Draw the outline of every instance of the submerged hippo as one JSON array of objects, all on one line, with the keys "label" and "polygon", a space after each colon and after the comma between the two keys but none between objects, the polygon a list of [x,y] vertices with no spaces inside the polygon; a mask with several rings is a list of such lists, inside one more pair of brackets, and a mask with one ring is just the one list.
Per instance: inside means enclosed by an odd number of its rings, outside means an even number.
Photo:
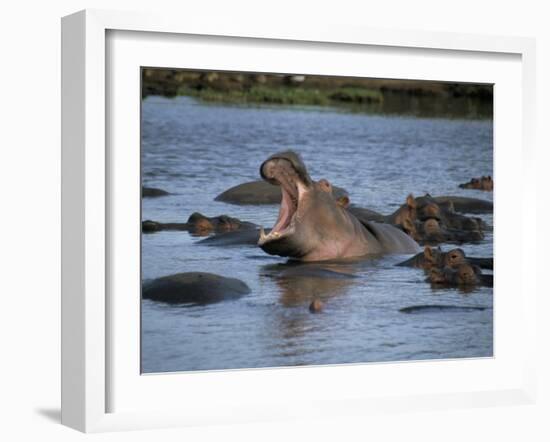
[{"label": "submerged hippo", "polygon": [[443,251],[440,247],[436,248],[433,248],[426,246],[423,252],[419,253],[405,261],[396,265],[401,266],[405,266],[419,268],[426,270],[429,270],[434,267],[439,268],[449,267],[454,268],[463,263],[467,262],[479,266],[480,268],[493,269],[493,258],[487,258],[467,257],[464,251],[459,248],[455,248],[448,251]]},{"label": "submerged hippo", "polygon": [[475,214],[492,213],[493,211],[493,202],[491,201],[475,198],[452,196],[438,196],[433,198],[434,201],[439,204],[451,204],[455,212]]},{"label": "submerged hippo", "polygon": [[260,230],[256,228],[247,228],[234,231],[222,232],[208,237],[197,242],[199,244],[209,246],[252,246],[257,247],[258,242],[260,235]]},{"label": "submerged hippo", "polygon": [[456,267],[432,268],[429,273],[427,280],[433,284],[447,286],[482,286],[493,287],[493,275],[482,274],[481,269],[477,266],[467,263],[462,263]]},{"label": "submerged hippo", "polygon": [[423,313],[439,313],[444,311],[447,312],[468,312],[483,311],[491,308],[489,307],[471,305],[473,306],[450,305],[432,304],[434,305],[427,304],[425,305],[415,305],[406,307],[399,309],[399,312],[408,314]]},{"label": "submerged hippo", "polygon": [[371,254],[394,253],[416,253],[419,249],[418,244],[403,232],[391,225],[366,221],[361,221],[335,200],[331,184],[325,178],[315,182],[310,178],[305,165],[299,155],[291,151],[286,151],[271,156],[260,166],[260,173],[263,179],[270,183],[280,186],[282,194],[281,204],[278,218],[269,235],[261,229],[258,244],[266,253],[307,261],[317,261],[357,257]]},{"label": "submerged hippo", "polygon": [[229,278],[214,274],[199,272],[190,272],[186,273],[180,273],[159,278],[143,284],[142,295],[143,298],[172,304],[205,304],[214,303],[230,299],[235,299],[250,293],[249,287],[243,282],[234,278]]},{"label": "submerged hippo", "polygon": [[268,277],[273,279],[279,288],[281,304],[286,307],[307,306],[317,300],[324,304],[330,299],[343,294],[361,279],[355,275],[354,267],[345,267],[338,265],[342,262],[308,262],[290,261],[285,263],[272,264],[263,266],[262,277]]},{"label": "submerged hippo", "polygon": [[469,182],[461,184],[460,183],[458,187],[466,189],[471,189],[487,191],[493,191],[494,183],[492,178],[489,174],[489,176],[482,176],[479,178],[472,178]]},{"label": "submerged hippo", "polygon": [[440,247],[436,248],[433,248],[426,246],[423,252],[417,254],[407,260],[396,265],[401,266],[405,266],[419,268],[426,270],[429,270],[434,267],[442,268],[446,266],[455,267],[460,264],[466,262],[466,256],[463,250],[458,248],[450,250],[447,252],[442,251]]},{"label": "submerged hippo", "polygon": [[[268,182],[261,180],[248,182],[233,187],[216,196],[215,200],[228,203],[240,205],[277,204],[281,202],[281,188]],[[335,199],[339,199],[348,196],[347,190],[334,186],[333,191]]]},{"label": "submerged hippo", "polygon": [[411,201],[412,194],[407,199],[405,206],[409,206],[407,210],[414,210],[416,214],[416,219],[423,221],[432,218],[440,222],[440,224],[446,228],[450,228],[471,231],[479,231],[487,227],[483,221],[479,218],[466,216],[456,212],[455,203],[456,197],[445,197],[448,199],[437,199],[428,194],[423,196],[415,198]]},{"label": "submerged hippo", "polygon": [[143,198],[148,197],[157,197],[170,195],[170,193],[164,190],[156,188],[144,187],[142,187],[142,196]]},{"label": "submerged hippo", "polygon": [[438,221],[446,227],[467,230],[480,230],[482,226],[480,218],[475,218],[462,215],[456,212],[452,201],[438,202],[429,194],[424,194],[426,195],[414,199],[415,203],[415,207],[420,221],[424,221],[428,219],[434,219]]},{"label": "submerged hippo", "polygon": [[208,217],[195,211],[188,219],[186,223],[163,223],[147,220],[142,222],[142,231],[145,233],[151,233],[165,230],[188,231],[194,235],[199,236],[206,236],[213,232],[227,232],[239,230],[253,229],[257,227],[255,224],[230,217],[226,215],[222,215],[214,217]]},{"label": "submerged hippo", "polygon": [[433,218],[429,218],[423,222],[418,221],[412,224],[409,220],[405,220],[403,227],[404,231],[408,234],[420,244],[425,245],[435,245],[441,243],[456,243],[461,244],[467,242],[476,242],[481,241],[484,237],[483,232],[476,230],[462,230],[444,227],[439,221]]},{"label": "submerged hippo", "polygon": [[[348,211],[355,215],[360,221],[372,221],[389,223],[397,226],[417,240],[414,227],[419,222],[423,222],[429,219],[436,219],[442,228],[454,230],[453,234],[456,236],[463,236],[466,242],[470,236],[475,240],[477,236],[483,236],[483,235],[460,235],[459,230],[464,231],[475,231],[480,232],[485,229],[489,228],[484,221],[479,218],[466,216],[455,212],[454,205],[454,201],[455,197],[443,197],[448,199],[439,201],[427,194],[425,196],[414,198],[411,194],[407,197],[405,203],[395,211],[389,215],[383,215],[379,213],[368,209],[355,206],[348,207]],[[462,239],[456,239],[456,243],[462,241]]]}]

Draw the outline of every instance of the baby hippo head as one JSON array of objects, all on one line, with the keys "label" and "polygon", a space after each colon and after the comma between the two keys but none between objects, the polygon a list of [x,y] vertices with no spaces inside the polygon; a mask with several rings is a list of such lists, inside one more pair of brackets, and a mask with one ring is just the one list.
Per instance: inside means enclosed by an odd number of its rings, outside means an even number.
[{"label": "baby hippo head", "polygon": [[448,267],[455,268],[464,263],[466,258],[463,250],[459,248],[455,248],[445,253],[443,259],[443,265]]},{"label": "baby hippo head", "polygon": [[417,215],[420,220],[425,220],[429,218],[433,218],[437,220],[441,220],[441,209],[438,203],[428,194],[424,195],[426,196],[416,198],[416,203]]},{"label": "baby hippo head", "polygon": [[408,219],[403,220],[402,228],[407,234],[417,241],[424,241],[437,242],[441,241],[443,233],[440,226],[439,222],[434,218],[430,218],[423,222],[419,221],[413,222]]},{"label": "baby hippo head", "polygon": [[433,236],[439,234],[441,231],[440,225],[438,221],[434,218],[430,218],[423,222],[423,230],[426,236]]},{"label": "baby hippo head", "polygon": [[425,246],[423,254],[423,258],[424,258],[422,267],[426,270],[428,270],[434,267],[441,267],[442,256],[443,252],[442,252],[440,247],[436,248],[432,248],[428,246]]},{"label": "baby hippo head", "polygon": [[195,211],[189,218],[187,222],[190,227],[190,231],[196,235],[203,236],[210,234],[212,231],[223,232],[237,230],[241,224],[240,220],[225,215],[221,215],[216,217],[208,217]]},{"label": "baby hippo head", "polygon": [[230,217],[226,215],[221,215],[215,218],[216,224],[216,230],[224,232],[227,231],[231,231],[239,229],[241,223],[238,219]]},{"label": "baby hippo head", "polygon": [[445,271],[443,269],[436,267],[432,267],[429,272],[428,275],[428,281],[434,284],[444,284],[448,282],[447,276]]},{"label": "baby hippo head", "polygon": [[440,247],[436,248],[432,248],[427,245],[424,250],[425,269],[429,269],[433,267],[446,268],[444,267],[457,268],[461,264],[465,263],[466,257],[464,251],[459,248],[452,249],[447,252],[443,252]]},{"label": "baby hippo head", "polygon": [[187,222],[190,226],[190,231],[197,235],[201,236],[208,235],[214,228],[213,224],[209,218],[200,213],[196,212],[189,217]]},{"label": "baby hippo head", "polygon": [[457,267],[456,272],[456,283],[459,285],[463,285],[467,286],[479,284],[479,276],[481,272],[479,267],[471,265],[467,263],[462,263]]}]

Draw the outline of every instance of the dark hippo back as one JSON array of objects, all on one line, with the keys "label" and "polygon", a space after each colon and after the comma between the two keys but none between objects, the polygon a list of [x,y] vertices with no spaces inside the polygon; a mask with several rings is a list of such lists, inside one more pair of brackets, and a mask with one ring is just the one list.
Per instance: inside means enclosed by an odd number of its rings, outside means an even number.
[{"label": "dark hippo back", "polygon": [[409,254],[418,253],[421,249],[417,242],[401,230],[389,224],[360,220],[361,224],[373,235],[380,244],[384,253]]},{"label": "dark hippo back", "polygon": [[229,278],[214,274],[202,272],[187,272],[161,277],[143,284],[142,294],[143,298],[172,304],[206,304],[219,302],[224,300],[235,299],[250,293],[250,289],[244,282],[234,278]]},{"label": "dark hippo back", "polygon": [[[263,205],[280,204],[282,196],[280,187],[262,180],[249,182],[243,183],[226,190],[215,197],[215,200],[237,205]],[[333,195],[336,200],[342,197],[348,196],[348,192],[344,189],[333,185]]]}]

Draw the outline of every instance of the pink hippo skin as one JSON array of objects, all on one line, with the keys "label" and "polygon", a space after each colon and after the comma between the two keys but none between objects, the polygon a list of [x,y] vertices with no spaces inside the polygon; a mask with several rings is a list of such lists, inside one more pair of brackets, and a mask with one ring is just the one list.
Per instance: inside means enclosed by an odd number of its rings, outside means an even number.
[{"label": "pink hippo skin", "polygon": [[331,184],[326,180],[313,181],[308,174],[305,165],[297,153],[287,151],[273,155],[261,165],[260,172],[263,179],[273,184],[281,186],[282,198],[278,219],[268,235],[261,230],[258,245],[268,254],[283,256],[305,261],[319,261],[359,257],[367,255],[390,253],[415,253],[420,250],[418,244],[402,231],[390,225],[372,222],[361,222],[333,197]]}]

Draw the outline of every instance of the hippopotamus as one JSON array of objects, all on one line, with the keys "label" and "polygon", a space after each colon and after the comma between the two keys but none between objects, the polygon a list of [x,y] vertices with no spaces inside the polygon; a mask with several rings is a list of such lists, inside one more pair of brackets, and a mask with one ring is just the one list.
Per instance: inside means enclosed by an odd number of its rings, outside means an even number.
[{"label": "hippopotamus", "polygon": [[158,197],[163,196],[170,195],[170,193],[164,190],[156,188],[144,187],[142,187],[142,198],[149,197]]},{"label": "hippopotamus", "polygon": [[487,275],[481,274],[481,269],[477,266],[464,262],[455,267],[450,267],[438,268],[434,267],[430,269],[427,280],[429,282],[436,285],[451,286],[482,286],[493,287],[493,275],[485,274]]},{"label": "hippopotamus", "polygon": [[152,280],[143,284],[142,293],[142,298],[172,304],[196,304],[200,305],[219,302],[225,300],[236,299],[250,293],[250,289],[243,281],[233,278],[229,278],[210,273],[198,272],[190,272],[186,273],[180,273],[166,276]]},{"label": "hippopotamus", "polygon": [[439,204],[452,204],[453,209],[455,212],[475,214],[492,213],[493,211],[493,203],[494,202],[482,199],[465,197],[455,196],[437,196],[432,199]]},{"label": "hippopotamus", "polygon": [[[439,202],[428,194],[424,196],[415,198],[411,195],[407,196],[405,203],[390,215],[383,215],[371,210],[365,208],[354,206],[349,206],[347,210],[349,211],[362,221],[373,221],[389,223],[399,227],[407,233],[414,237],[412,227],[419,221],[425,221],[432,218],[437,220],[444,228],[468,231],[481,231],[489,228],[485,222],[479,218],[475,217],[469,217],[455,212],[454,208],[454,204],[452,200],[447,200]],[[473,237],[479,236],[477,235],[470,235]],[[465,238],[469,235],[463,235]]]},{"label": "hippopotamus", "polygon": [[380,213],[370,209],[354,205],[346,204],[348,205],[342,205],[350,212],[356,217],[360,220],[363,221],[388,222],[388,217]]},{"label": "hippopotamus", "polygon": [[312,180],[301,157],[293,151],[285,151],[273,155],[263,162],[260,168],[260,174],[265,181],[280,186],[282,195],[278,219],[268,235],[261,228],[258,244],[266,253],[304,261],[321,261],[356,257],[375,254],[394,253],[416,253],[419,249],[418,244],[403,232],[391,225],[360,220],[334,199],[332,185],[325,178],[318,181]]},{"label": "hippopotamus", "polygon": [[456,212],[454,198],[450,197],[446,200],[440,199],[438,200],[427,193],[426,195],[420,197],[414,198],[414,204],[411,200],[412,194],[407,198],[406,207],[412,204],[416,214],[416,218],[422,221],[432,218],[437,220],[443,225],[448,228],[474,231],[478,231],[488,227],[480,218],[474,217],[469,217]]},{"label": "hippopotamus", "polygon": [[260,231],[256,228],[247,229],[217,233],[197,242],[197,244],[209,246],[250,246],[257,247],[258,241],[260,237]]},{"label": "hippopotamus", "polygon": [[416,201],[412,195],[409,195],[406,200],[405,204],[401,206],[394,212],[388,215],[384,215],[373,210],[355,205],[350,205],[346,206],[347,210],[360,220],[362,222],[368,222],[372,221],[384,223],[387,223],[398,226],[402,226],[405,219],[407,219],[413,222],[417,219]]},{"label": "hippopotamus", "polygon": [[422,222],[418,220],[414,223],[407,219],[404,221],[403,230],[419,243],[424,245],[429,244],[433,245],[441,243],[456,243],[461,244],[467,242],[476,242],[481,241],[484,237],[483,232],[476,230],[463,230],[448,228],[444,227],[437,219],[429,218]]},{"label": "hippopotamus", "polygon": [[426,245],[423,252],[417,254],[407,260],[396,265],[399,266],[406,266],[424,269],[425,270],[429,270],[434,267],[441,268],[447,266],[454,267],[466,261],[466,257],[464,251],[458,248],[450,250],[447,252],[442,251],[440,247],[436,248],[432,248]]},{"label": "hippopotamus", "polygon": [[[214,200],[239,205],[247,205],[278,204],[281,200],[281,187],[272,185],[268,182],[261,180],[239,184],[229,189],[216,196]],[[339,187],[333,186],[333,195],[336,200],[348,196],[347,191]]]},{"label": "hippopotamus", "polygon": [[479,178],[473,178],[468,182],[461,184],[459,184],[458,188],[471,189],[487,191],[493,191],[494,183],[492,178],[489,174],[489,176],[482,176]]},{"label": "hippopotamus", "polygon": [[399,309],[399,312],[408,314],[421,313],[439,313],[443,311],[466,312],[483,311],[491,307],[479,306],[471,306],[449,305],[434,304],[432,305],[428,304],[426,305],[415,305],[406,307]]},{"label": "hippopotamus", "polygon": [[230,231],[251,229],[258,228],[255,224],[230,217],[226,215],[221,215],[214,217],[208,217],[195,211],[188,219],[186,223],[164,223],[148,220],[142,221],[142,231],[145,233],[151,233],[165,230],[188,231],[194,235],[199,236],[205,236],[213,232],[228,232]]},{"label": "hippopotamus", "polygon": [[467,257],[464,251],[458,247],[445,252],[440,247],[436,248],[433,248],[426,246],[423,252],[417,254],[407,260],[396,265],[399,266],[407,266],[429,270],[434,267],[440,268],[447,267],[455,268],[459,265],[465,262],[479,266],[480,268],[493,269],[493,258],[487,258]]},{"label": "hippopotamus", "polygon": [[428,193],[426,195],[415,198],[409,195],[404,205],[399,208],[393,216],[395,223],[403,225],[403,220],[408,219],[414,222],[417,220],[424,221],[431,218],[435,219],[448,228],[464,230],[481,230],[488,227],[480,218],[466,216],[456,212],[453,200],[438,201]]}]

